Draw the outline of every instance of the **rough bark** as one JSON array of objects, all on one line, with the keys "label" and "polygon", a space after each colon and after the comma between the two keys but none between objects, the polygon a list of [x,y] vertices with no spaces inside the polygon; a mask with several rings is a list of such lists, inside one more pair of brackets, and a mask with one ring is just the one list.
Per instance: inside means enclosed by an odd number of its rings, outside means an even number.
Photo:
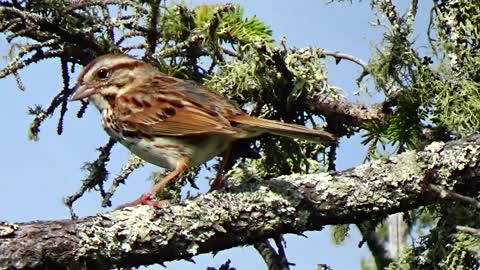
[{"label": "rough bark", "polygon": [[283,176],[258,183],[248,183],[234,188],[228,192],[213,192],[161,209],[144,206],[122,209],[74,221],[68,220],[33,222],[14,224],[0,222],[0,268],[46,268],[57,269],[78,268],[105,269],[115,267],[136,266],[180,259],[188,259],[197,254],[221,250],[236,246],[254,243],[284,233],[301,233],[308,230],[318,230],[328,224],[357,223],[397,212],[405,211],[424,205],[440,202],[446,198],[438,192],[438,188],[467,196],[478,193],[480,189],[480,134],[463,140],[446,143],[433,143],[420,152],[407,152],[391,159],[374,161],[345,171],[320,174]]}]

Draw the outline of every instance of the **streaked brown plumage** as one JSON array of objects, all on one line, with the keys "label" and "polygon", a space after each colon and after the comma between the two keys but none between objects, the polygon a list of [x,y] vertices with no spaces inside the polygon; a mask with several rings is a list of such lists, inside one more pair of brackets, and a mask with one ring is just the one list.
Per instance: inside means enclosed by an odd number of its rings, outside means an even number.
[{"label": "streaked brown plumage", "polygon": [[[334,143],[336,138],[325,131],[309,129],[302,126],[264,119],[250,117],[226,99],[215,92],[194,82],[182,80],[165,75],[149,64],[125,55],[117,54],[109,54],[97,58],[87,65],[78,78],[77,91],[72,95],[72,100],[87,98],[101,111],[101,122],[107,133],[144,160],[173,171],[136,201],[125,205],[146,204],[158,206],[156,202],[149,201],[151,196],[188,167],[197,166],[219,154],[224,152],[224,162],[232,142],[238,139],[250,138],[266,133],[318,142]],[[219,186],[223,167],[222,165],[210,189],[215,189]]]}]

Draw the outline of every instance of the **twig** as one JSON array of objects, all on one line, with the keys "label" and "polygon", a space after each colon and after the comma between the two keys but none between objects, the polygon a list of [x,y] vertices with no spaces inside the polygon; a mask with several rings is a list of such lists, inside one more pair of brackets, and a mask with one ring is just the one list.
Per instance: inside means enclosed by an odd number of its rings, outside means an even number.
[{"label": "twig", "polygon": [[286,249],[286,242],[282,234],[278,236],[273,238],[277,247],[278,254],[283,260],[285,264],[293,266],[296,264],[289,262],[286,256],[285,247]]},{"label": "twig", "polygon": [[474,199],[474,198],[459,194],[453,191],[448,190],[440,186],[431,184],[428,186],[434,191],[439,194],[441,198],[449,198],[461,201],[468,203],[477,208],[480,209],[480,202]]},{"label": "twig", "polygon": [[222,48],[222,51],[227,55],[237,58],[237,59],[241,59],[241,56],[239,55],[235,52],[231,50],[224,48]]},{"label": "twig", "polygon": [[105,5],[101,6],[101,10],[103,15],[103,21],[107,29],[107,35],[111,43],[114,43],[115,41],[115,32],[114,25],[111,18],[107,4],[103,4]]},{"label": "twig", "polygon": [[[227,261],[218,268],[218,270],[236,270],[235,268],[231,267],[230,266],[231,261],[229,258]],[[207,270],[217,270],[216,268],[212,267],[207,267]]]},{"label": "twig", "polygon": [[417,13],[418,7],[418,0],[411,0],[409,8],[407,12],[407,17],[406,15],[407,20],[406,21],[406,25],[410,28],[408,29],[409,33],[411,31],[410,29],[414,22],[415,17]]},{"label": "twig", "polygon": [[197,35],[193,35],[190,39],[183,42],[178,43],[174,46],[163,49],[159,52],[155,53],[153,56],[154,58],[158,58],[173,57],[177,55],[179,51],[190,48],[195,45],[200,43],[206,38],[201,34],[195,34]]},{"label": "twig", "polygon": [[367,66],[367,63],[362,60],[361,59],[348,54],[338,52],[326,51],[324,49],[323,53],[324,55],[329,56],[336,58],[336,63],[338,64],[342,58],[343,59],[348,60],[357,64],[367,71],[367,74],[369,74]]},{"label": "twig", "polygon": [[125,183],[125,179],[136,169],[143,165],[144,161],[138,157],[132,154],[126,163],[125,163],[120,172],[114,179],[108,191],[107,191],[103,197],[102,203],[102,207],[104,207],[111,206],[111,202],[110,200],[119,185]]},{"label": "twig", "polygon": [[356,224],[363,238],[361,242],[359,243],[359,247],[365,243],[367,243],[368,247],[372,253],[375,264],[377,269],[383,269],[387,267],[393,260],[388,256],[388,252],[385,248],[382,241],[379,239],[378,235],[375,231],[375,228],[378,222],[374,220],[369,220],[371,221],[366,221],[362,223]]},{"label": "twig", "polygon": [[150,11],[148,14],[148,30],[146,34],[146,43],[145,58],[151,58],[156,49],[157,44],[157,41],[159,36],[158,29],[158,24],[160,13],[160,1],[149,1],[148,3],[150,6]]},{"label": "twig", "polygon": [[[29,45],[19,45],[10,47],[9,55],[12,55],[13,50],[18,48],[18,52],[16,54],[4,68],[0,70],[0,79],[16,72],[26,66],[32,63],[37,62],[43,59],[54,56],[60,55],[61,50],[55,50],[52,55],[52,51],[43,52],[41,49],[47,47],[52,47],[56,44],[58,44],[58,41],[52,39],[47,41]],[[34,52],[35,50],[35,54],[25,60],[21,61],[22,57],[29,53]]]},{"label": "twig", "polygon": [[89,101],[87,101],[81,100],[80,103],[81,101],[81,106],[76,115],[77,115],[77,118],[82,118],[89,104],[90,104]]},{"label": "twig", "polygon": [[99,6],[114,5],[118,5],[120,6],[125,5],[130,1],[124,0],[90,0],[88,1],[69,1],[70,5],[66,12],[70,12],[76,9],[79,9],[92,6]]},{"label": "twig", "polygon": [[89,171],[89,175],[82,181],[82,185],[79,190],[70,196],[63,199],[64,203],[68,208],[70,212],[72,219],[78,219],[72,207],[74,202],[83,195],[86,191],[98,186],[103,197],[105,196],[105,192],[103,190],[103,184],[107,178],[108,172],[106,169],[106,164],[110,158],[110,152],[113,146],[116,142],[114,139],[110,138],[108,142],[104,146],[97,149],[100,153],[98,158],[94,161],[90,163],[86,163],[84,166],[85,169]]},{"label": "twig", "polygon": [[63,123],[64,117],[67,111],[67,106],[68,98],[72,92],[72,90],[69,86],[70,76],[69,77],[68,64],[67,60],[63,55],[61,58],[61,69],[63,85],[63,88],[60,94],[62,95],[61,99],[62,99],[60,112],[59,119],[57,125],[57,135],[61,135],[63,131]]},{"label": "twig", "polygon": [[337,64],[343,59],[348,60],[357,64],[362,67],[362,71],[360,75],[356,79],[357,86],[362,81],[364,77],[370,74],[370,72],[367,66],[367,63],[360,59],[351,55],[343,53],[338,52],[324,51],[323,50],[323,54],[327,56],[331,56],[335,58]]},{"label": "twig", "polygon": [[34,140],[38,139],[38,134],[40,131],[40,127],[43,122],[47,117],[52,116],[58,107],[61,106],[61,110],[59,120],[57,126],[57,133],[60,135],[62,132],[63,118],[67,110],[67,104],[68,98],[72,91],[68,86],[68,79],[69,81],[68,70],[66,64],[67,62],[62,60],[62,77],[64,81],[64,86],[62,90],[53,98],[48,108],[44,110],[39,107],[35,109],[30,109],[30,113],[36,115],[30,126],[29,131],[29,137]]},{"label": "twig", "polygon": [[330,148],[328,152],[328,166],[327,170],[330,171],[335,171],[336,169],[335,163],[336,157],[337,146],[336,144],[332,144],[331,146],[330,144]]},{"label": "twig", "polygon": [[278,254],[277,253],[269,243],[268,240],[263,240],[265,241],[258,242],[254,244],[255,249],[257,250],[264,260],[269,270],[289,270],[288,261],[287,263],[286,258],[283,257]]},{"label": "twig", "polygon": [[469,233],[476,236],[480,236],[480,229],[470,228],[472,227],[462,226],[458,225],[457,227],[456,225],[456,229],[459,231],[460,231],[464,232]]}]

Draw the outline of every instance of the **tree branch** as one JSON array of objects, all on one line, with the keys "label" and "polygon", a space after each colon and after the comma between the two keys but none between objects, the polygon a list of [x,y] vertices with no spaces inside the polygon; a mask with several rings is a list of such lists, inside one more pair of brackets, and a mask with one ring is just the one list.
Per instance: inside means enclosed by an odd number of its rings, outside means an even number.
[{"label": "tree branch", "polygon": [[360,84],[364,77],[370,74],[370,72],[367,66],[367,63],[360,59],[352,55],[347,54],[338,52],[327,51],[323,51],[324,55],[334,57],[335,59],[336,64],[340,63],[341,60],[344,59],[348,60],[362,67],[362,72],[356,80],[357,84]]},{"label": "tree branch", "polygon": [[282,256],[282,255],[277,253],[269,243],[268,240],[263,240],[265,241],[260,241],[254,244],[255,249],[257,250],[262,257],[266,264],[268,270],[289,270],[288,261],[287,263],[286,257]]},{"label": "tree branch", "polygon": [[358,228],[363,238],[362,242],[365,241],[368,246],[369,250],[370,250],[375,263],[376,269],[384,269],[393,261],[388,255],[388,251],[384,248],[383,243],[379,238],[375,231],[376,221],[367,221],[356,225]]},{"label": "tree branch", "polygon": [[480,189],[480,135],[475,135],[462,140],[446,143],[434,142],[421,152],[408,152],[387,160],[377,160],[345,171],[319,174],[282,176],[258,183],[246,183],[233,188],[228,192],[213,192],[161,209],[144,206],[133,207],[75,220],[42,221],[14,224],[0,222],[0,268],[50,268],[55,269],[78,268],[105,269],[115,267],[136,266],[180,259],[189,259],[195,255],[253,243],[284,233],[301,233],[307,230],[317,230],[327,224],[357,223],[382,217],[392,213],[413,209],[419,206],[442,202],[442,198],[429,187],[433,184],[466,196],[477,194]]},{"label": "tree branch", "polygon": [[368,106],[355,105],[345,99],[338,99],[318,91],[310,96],[306,96],[303,102],[313,110],[314,112],[334,119],[336,123],[349,126],[359,126],[364,122],[373,120],[382,121],[386,120],[387,115],[384,111],[381,105],[366,107]]}]

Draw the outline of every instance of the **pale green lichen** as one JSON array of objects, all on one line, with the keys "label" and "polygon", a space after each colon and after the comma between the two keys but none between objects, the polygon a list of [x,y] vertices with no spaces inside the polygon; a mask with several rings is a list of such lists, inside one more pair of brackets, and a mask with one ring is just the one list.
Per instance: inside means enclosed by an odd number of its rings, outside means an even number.
[{"label": "pale green lichen", "polygon": [[432,143],[431,145],[426,147],[421,158],[427,166],[427,169],[431,169],[435,168],[437,172],[436,176],[439,184],[451,190],[459,180],[451,177],[454,172],[465,169],[466,167],[470,167],[475,165],[478,159],[478,154],[480,151],[480,146],[476,144],[460,145],[455,145],[451,146],[447,149],[443,149],[444,147],[443,143]]},{"label": "pale green lichen", "polygon": [[[124,209],[100,216],[92,222],[92,226],[79,226],[79,235],[82,240],[79,244],[82,248],[78,255],[82,256],[92,253],[102,254],[106,256],[113,257],[123,252],[141,252],[137,250],[132,250],[134,245],[137,249],[143,245],[150,246],[149,242],[154,242],[159,246],[164,246],[174,239],[183,239],[174,243],[183,246],[182,250],[191,256],[196,255],[202,243],[209,240],[219,232],[225,232],[224,225],[234,223],[241,227],[245,224],[251,231],[260,230],[264,232],[273,232],[284,222],[294,223],[297,210],[284,195],[272,192],[268,187],[259,187],[260,192],[241,191],[233,193],[212,193],[199,196],[196,200],[188,200],[179,205],[173,205],[165,209],[157,210],[148,206],[142,206]],[[112,221],[112,225],[106,227],[100,226],[103,219]],[[232,203],[218,206],[218,200]],[[250,222],[255,219],[255,223]]]},{"label": "pale green lichen", "polygon": [[186,251],[190,254],[195,255],[196,255],[198,251],[199,245],[194,242],[192,242],[188,247]]},{"label": "pale green lichen", "polygon": [[10,235],[14,233],[20,227],[17,224],[8,222],[0,221],[0,237],[5,237]]},{"label": "pale green lichen", "polygon": [[[79,246],[81,247],[77,256],[82,256],[87,254],[100,252],[109,256],[113,256],[120,251],[128,252],[132,250],[131,244],[150,240],[151,234],[154,230],[150,222],[154,217],[155,210],[148,206],[139,206],[141,207],[130,208],[120,211],[114,211],[107,214],[99,215],[98,219],[93,219],[91,225],[81,225],[77,228],[81,241]],[[103,218],[116,221],[111,226],[105,227],[102,221]]]},{"label": "pale green lichen", "polygon": [[437,153],[441,152],[445,146],[446,144],[443,142],[434,142],[425,147],[424,151],[428,152]]},{"label": "pale green lichen", "polygon": [[310,93],[318,88],[322,93],[328,92],[334,96],[338,96],[337,90],[328,84],[327,75],[327,71],[325,67],[323,50],[318,48],[299,48],[286,55],[285,59],[285,63],[287,67],[293,75],[293,88],[288,99],[290,102],[295,100],[303,93]]}]

